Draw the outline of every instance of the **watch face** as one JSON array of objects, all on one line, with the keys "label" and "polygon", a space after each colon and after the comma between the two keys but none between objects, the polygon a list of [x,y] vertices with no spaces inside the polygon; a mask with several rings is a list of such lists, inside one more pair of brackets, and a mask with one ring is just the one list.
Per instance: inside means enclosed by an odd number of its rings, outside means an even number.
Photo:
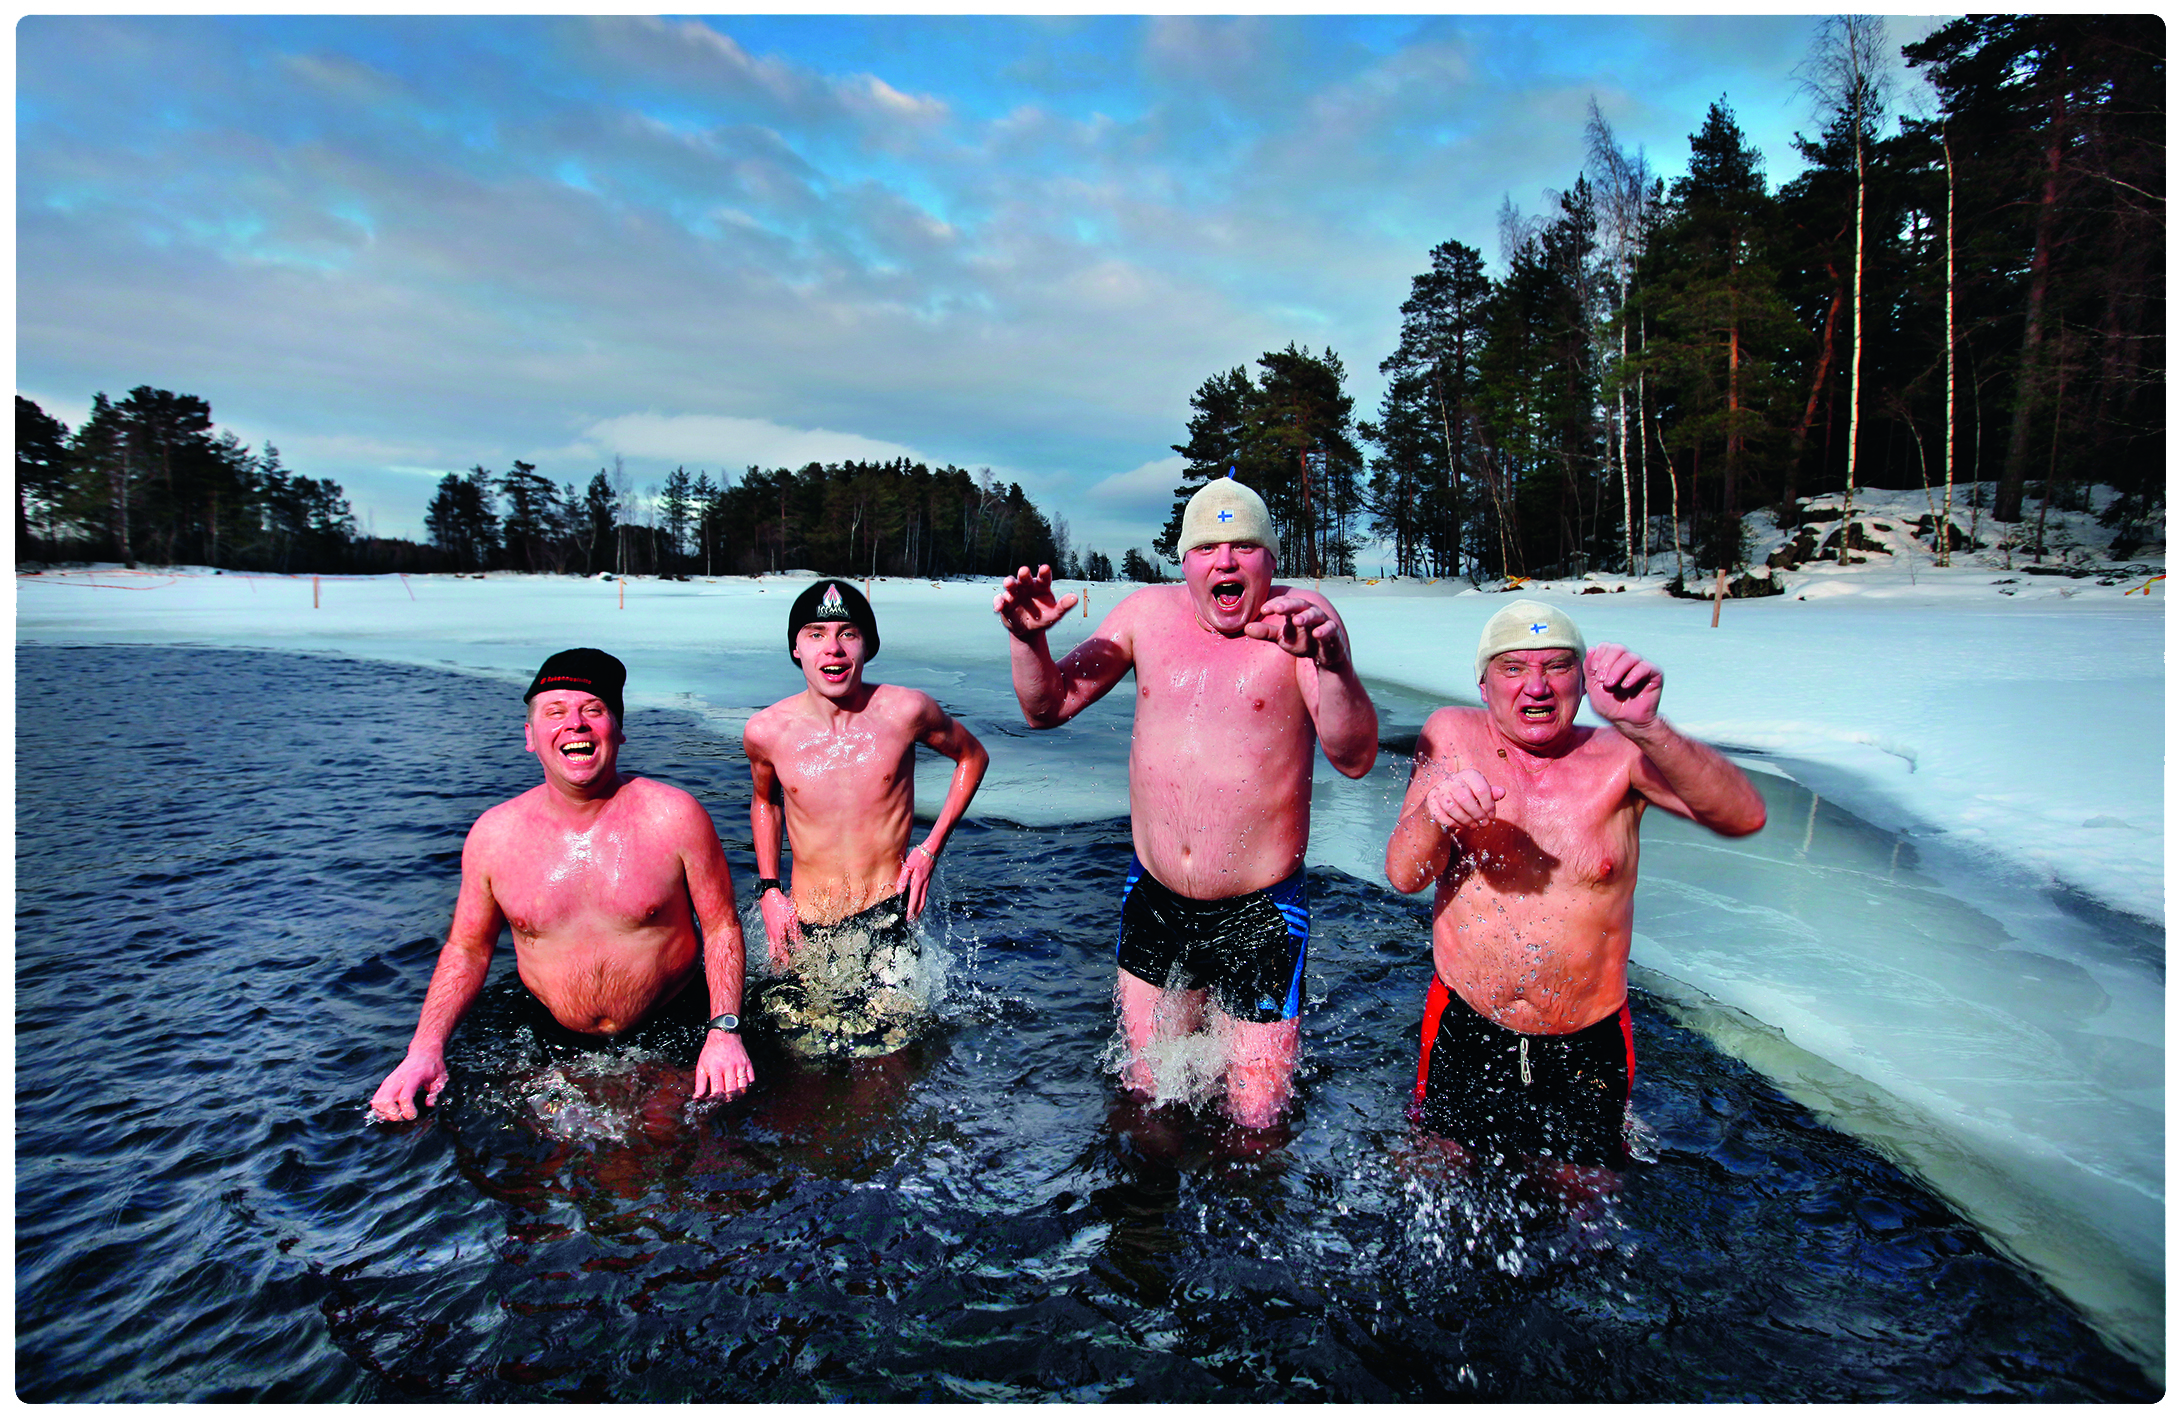
[{"label": "watch face", "polygon": [[734,1014],[721,1014],[707,1022],[708,1028],[731,1032],[737,1030],[739,1026],[739,1018]]}]

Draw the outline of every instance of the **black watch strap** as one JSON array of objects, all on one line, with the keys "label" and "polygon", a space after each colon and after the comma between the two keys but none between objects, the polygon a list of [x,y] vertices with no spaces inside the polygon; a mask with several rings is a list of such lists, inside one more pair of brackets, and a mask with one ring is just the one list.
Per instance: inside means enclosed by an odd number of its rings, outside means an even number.
[{"label": "black watch strap", "polygon": [[755,885],[760,898],[768,891],[782,891],[782,885],[780,880],[776,878],[760,878]]},{"label": "black watch strap", "polygon": [[710,1019],[706,1024],[707,1029],[733,1033],[739,1029],[739,1017],[733,1013],[724,1013]]}]

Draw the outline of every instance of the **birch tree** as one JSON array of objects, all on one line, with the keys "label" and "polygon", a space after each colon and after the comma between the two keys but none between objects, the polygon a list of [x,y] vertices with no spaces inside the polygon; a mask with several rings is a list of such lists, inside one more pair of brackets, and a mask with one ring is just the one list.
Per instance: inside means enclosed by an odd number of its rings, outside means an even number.
[{"label": "birch tree", "polygon": [[1863,305],[1867,196],[1866,150],[1877,135],[1891,91],[1891,72],[1886,68],[1884,20],[1874,15],[1834,15],[1821,20],[1811,54],[1800,68],[1800,83],[1814,96],[1821,117],[1846,128],[1853,142],[1856,182],[1851,319],[1851,351],[1846,494],[1842,513],[1840,563],[1850,563],[1861,408],[1863,353]]}]

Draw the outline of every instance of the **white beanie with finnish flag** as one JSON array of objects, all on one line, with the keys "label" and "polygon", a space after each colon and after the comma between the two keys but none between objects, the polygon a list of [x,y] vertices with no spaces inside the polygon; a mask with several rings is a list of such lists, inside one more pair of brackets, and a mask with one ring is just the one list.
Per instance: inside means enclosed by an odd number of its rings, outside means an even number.
[{"label": "white beanie with finnish flag", "polygon": [[1251,542],[1262,546],[1278,561],[1277,537],[1265,502],[1254,490],[1228,477],[1214,478],[1194,494],[1185,507],[1176,554],[1184,554],[1198,547],[1226,542]]},{"label": "white beanie with finnish flag", "polygon": [[1532,600],[1517,600],[1503,607],[1488,620],[1481,635],[1476,658],[1477,680],[1482,683],[1491,658],[1513,650],[1544,649],[1571,649],[1580,663],[1586,652],[1586,644],[1573,619],[1556,607]]}]

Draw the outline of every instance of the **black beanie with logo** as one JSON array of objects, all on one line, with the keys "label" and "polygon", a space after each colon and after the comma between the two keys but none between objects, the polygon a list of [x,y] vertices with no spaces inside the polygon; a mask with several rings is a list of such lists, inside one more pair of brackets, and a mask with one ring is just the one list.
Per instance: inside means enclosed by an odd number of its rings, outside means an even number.
[{"label": "black beanie with logo", "polygon": [[806,588],[792,604],[788,619],[787,642],[791,659],[801,663],[795,653],[796,635],[806,624],[842,621],[854,624],[863,636],[865,663],[875,658],[881,646],[872,607],[851,581],[821,580]]}]

